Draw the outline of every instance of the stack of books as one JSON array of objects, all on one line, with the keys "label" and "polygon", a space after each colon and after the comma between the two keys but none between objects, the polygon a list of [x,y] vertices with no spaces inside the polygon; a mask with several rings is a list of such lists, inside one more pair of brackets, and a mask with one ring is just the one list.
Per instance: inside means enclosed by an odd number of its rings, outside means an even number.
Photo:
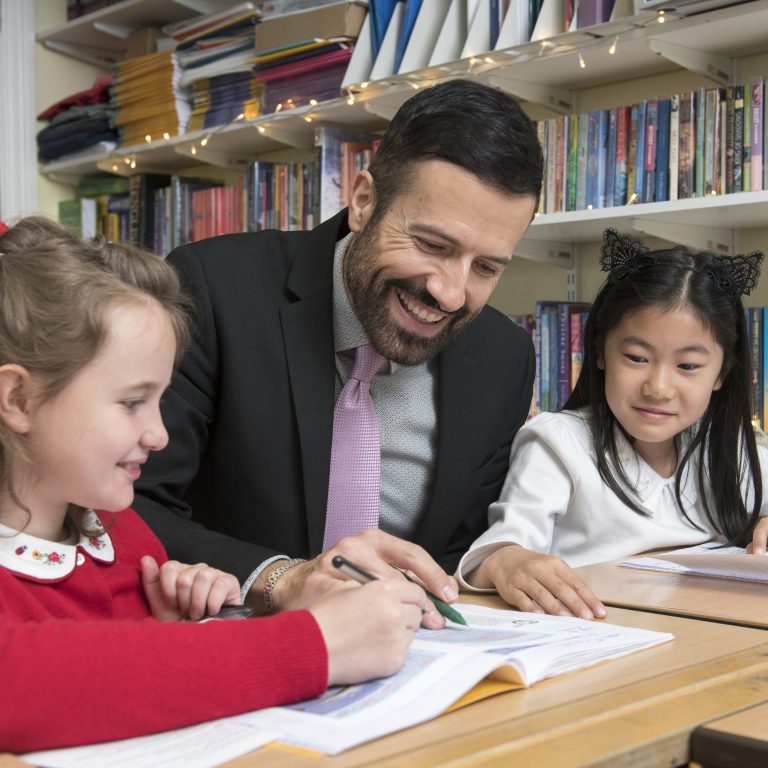
[{"label": "stack of books", "polygon": [[119,65],[113,88],[113,102],[118,111],[116,122],[121,131],[122,145],[131,146],[170,138],[186,131],[191,109],[188,92],[180,85],[181,72],[175,53],[171,51],[163,51],[124,60]]}]

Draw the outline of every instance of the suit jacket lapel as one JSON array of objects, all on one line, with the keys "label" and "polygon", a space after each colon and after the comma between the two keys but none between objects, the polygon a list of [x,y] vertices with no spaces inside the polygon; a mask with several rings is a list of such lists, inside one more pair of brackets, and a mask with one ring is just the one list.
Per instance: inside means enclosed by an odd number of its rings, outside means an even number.
[{"label": "suit jacket lapel", "polygon": [[281,309],[282,329],[300,444],[308,527],[308,539],[311,557],[321,551],[325,520],[333,422],[335,361],[332,308],[332,268],[336,240],[345,235],[346,212],[344,211],[308,234],[301,242],[302,251],[297,256],[286,286],[296,300]]}]

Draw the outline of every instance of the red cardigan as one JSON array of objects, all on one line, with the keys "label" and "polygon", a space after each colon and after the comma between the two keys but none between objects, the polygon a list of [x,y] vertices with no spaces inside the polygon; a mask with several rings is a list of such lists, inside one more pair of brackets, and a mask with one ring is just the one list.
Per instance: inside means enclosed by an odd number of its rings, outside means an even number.
[{"label": "red cardigan", "polygon": [[[288,612],[269,618],[196,624],[180,622],[160,623],[151,618],[140,582],[139,557],[151,553],[160,563],[168,559],[158,539],[132,510],[118,513],[108,535],[116,554],[114,562],[102,562],[70,545],[65,559],[79,563],[60,581],[37,580],[0,566],[0,751],[21,752],[113,740],[157,732],[261,708],[310,698],[324,692],[327,682],[327,651],[319,628],[309,611]],[[2,543],[6,565],[15,555],[35,557],[35,563],[57,562],[62,552],[37,552],[21,535],[9,549],[9,539]]]}]

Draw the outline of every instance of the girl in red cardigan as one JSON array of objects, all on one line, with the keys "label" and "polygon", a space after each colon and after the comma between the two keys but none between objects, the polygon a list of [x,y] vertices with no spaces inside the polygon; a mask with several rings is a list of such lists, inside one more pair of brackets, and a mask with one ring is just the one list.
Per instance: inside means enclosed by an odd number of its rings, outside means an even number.
[{"label": "girl in red cardigan", "polygon": [[394,672],[402,663],[412,636],[429,604],[422,589],[403,580],[381,580],[335,593],[306,610],[246,621],[181,622],[177,619],[217,615],[224,604],[240,602],[237,579],[207,566],[169,562],[160,542],[132,510],[133,486],[150,451],[163,449],[168,439],[158,407],[188,333],[187,317],[175,273],[163,260],[127,246],[79,239],[47,219],[31,217],[0,233],[0,665],[3,691],[0,700],[0,751],[27,751],[131,737],[316,696],[330,683],[350,683]]}]

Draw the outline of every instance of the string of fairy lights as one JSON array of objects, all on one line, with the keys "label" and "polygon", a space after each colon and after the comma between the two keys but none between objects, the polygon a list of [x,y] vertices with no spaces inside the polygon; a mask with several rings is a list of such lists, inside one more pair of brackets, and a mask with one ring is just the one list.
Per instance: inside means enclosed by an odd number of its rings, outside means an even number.
[{"label": "string of fairy lights", "polygon": [[[660,8],[651,16],[645,16],[640,20],[633,16],[627,30],[614,35],[591,35],[594,39],[578,46],[567,44],[568,33],[557,38],[538,41],[535,53],[531,51],[531,44],[524,44],[524,54],[514,48],[499,50],[428,69],[428,74],[416,72],[373,81],[366,81],[344,88],[340,101],[350,107],[362,102],[375,99],[396,89],[410,88],[416,90],[431,86],[440,81],[462,76],[475,75],[506,68],[513,64],[548,55],[574,55],[581,70],[588,70],[590,58],[597,49],[607,49],[609,55],[614,56],[619,52],[621,37],[650,24],[663,24],[670,18],[678,18],[666,10]],[[241,122],[253,126],[260,135],[268,137],[281,118],[297,116],[306,123],[312,123],[319,118],[313,110],[327,106],[328,102],[319,103],[316,99],[309,99],[306,104],[298,104],[289,98],[275,106],[274,112],[266,115],[249,115],[244,111],[200,136],[198,131],[194,137],[183,135],[171,136],[167,131],[160,136],[145,135],[146,145],[169,144],[182,154],[195,158],[203,155],[203,150],[211,145],[212,140]],[[126,174],[137,169],[139,156],[150,147],[146,146],[115,151],[108,161],[113,172]]]}]

